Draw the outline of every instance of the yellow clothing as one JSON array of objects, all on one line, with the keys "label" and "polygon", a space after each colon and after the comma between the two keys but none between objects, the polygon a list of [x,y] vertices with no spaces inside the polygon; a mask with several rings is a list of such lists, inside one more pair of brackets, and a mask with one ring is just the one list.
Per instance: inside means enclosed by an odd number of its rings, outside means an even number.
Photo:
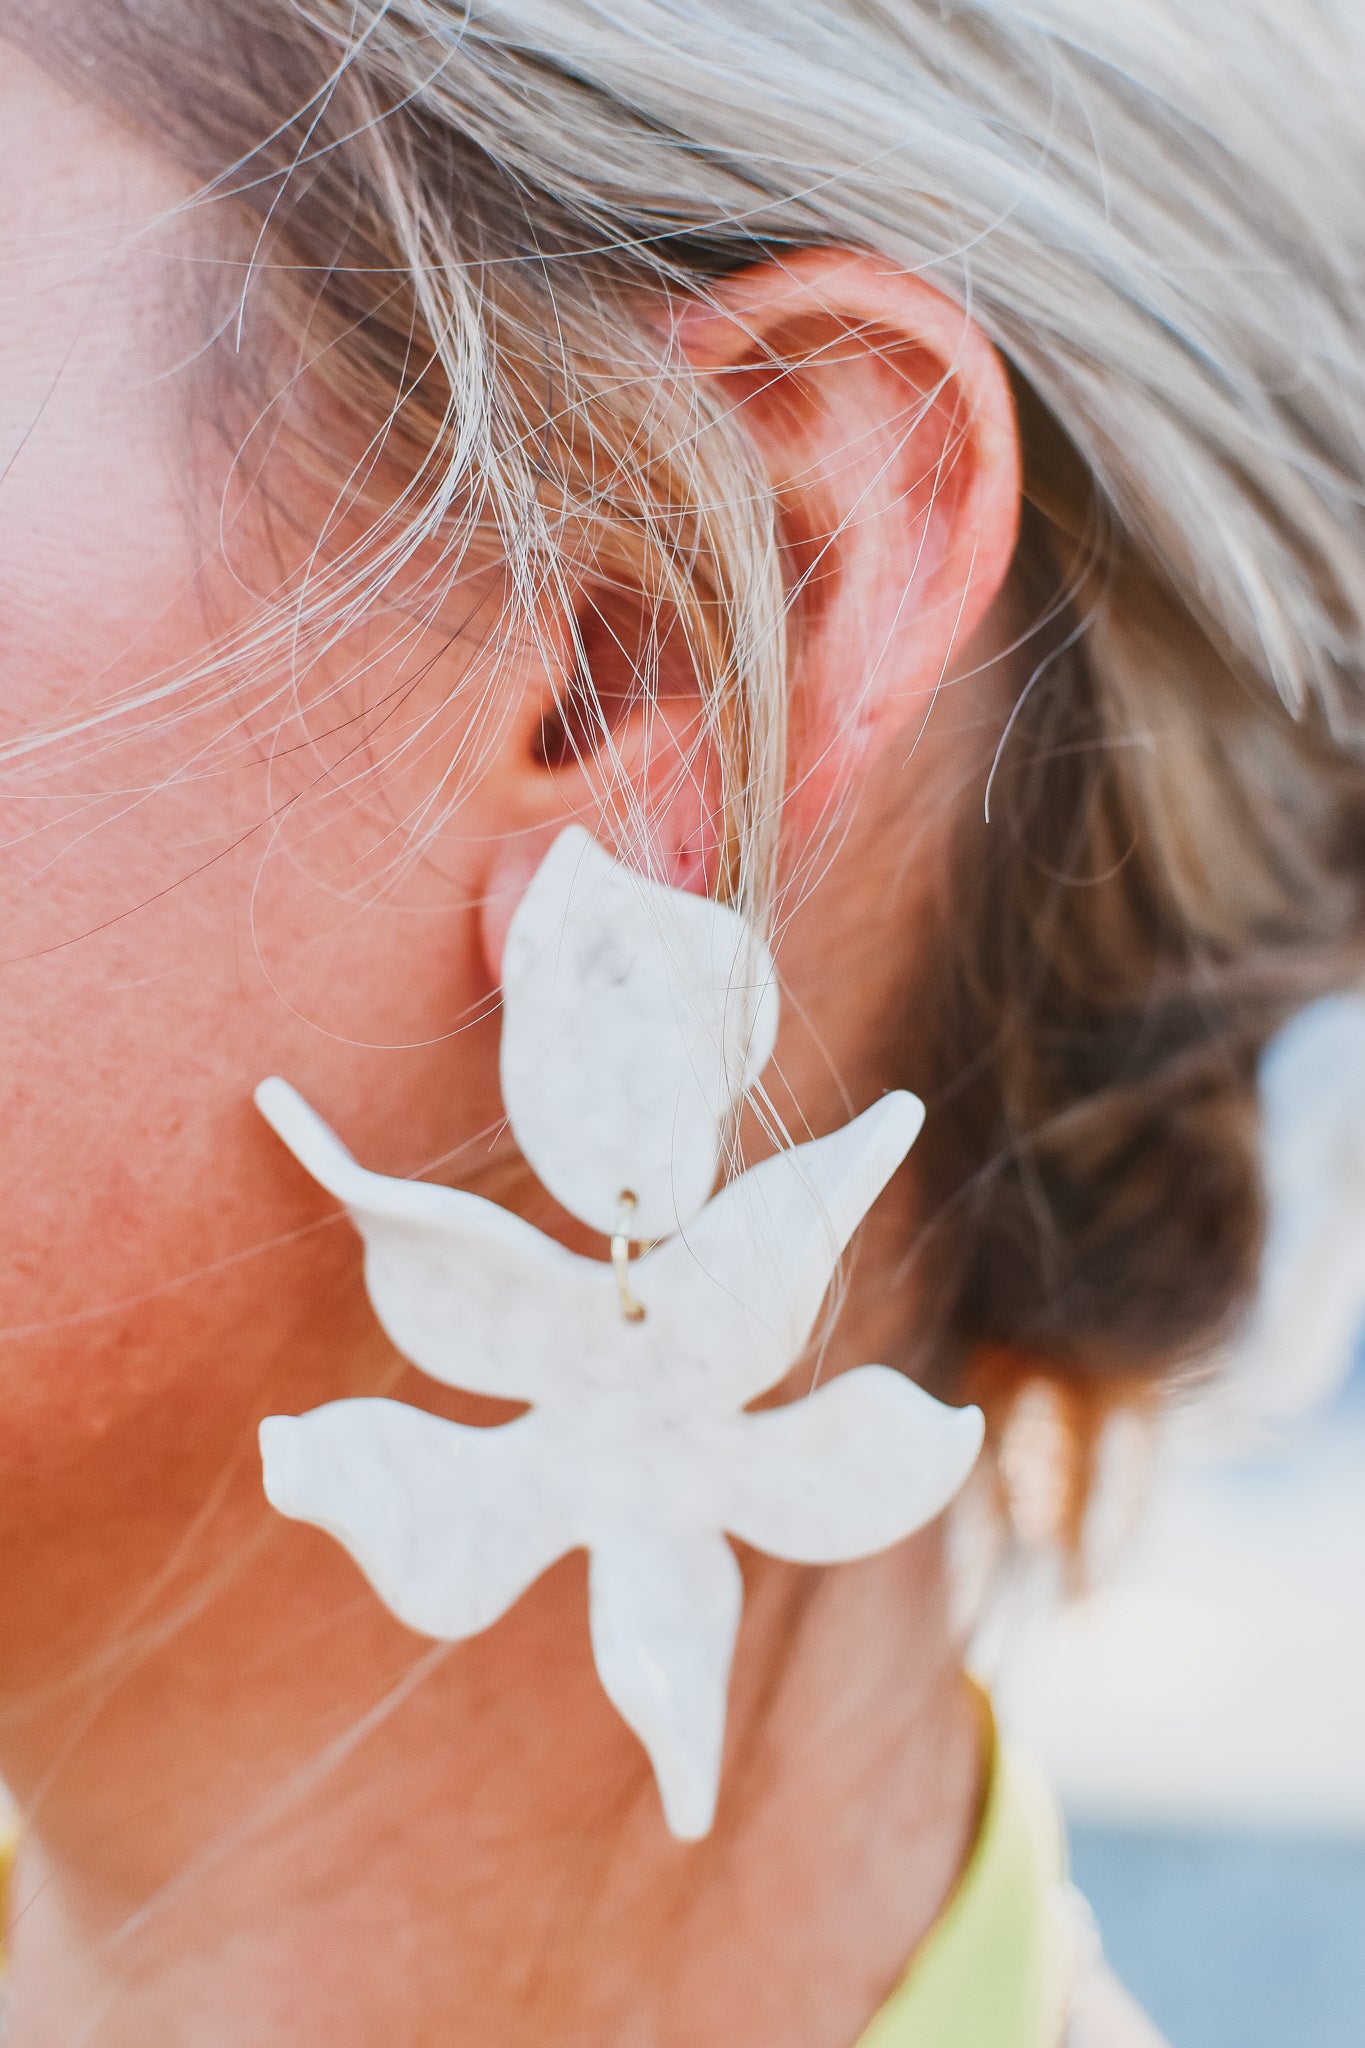
[{"label": "yellow clothing", "polygon": [[3,1981],[6,1963],[5,1945],[9,1920],[9,1890],[18,1844],[18,1827],[0,1811],[0,1996],[3,1996]]},{"label": "yellow clothing", "polygon": [[[1068,1989],[1069,1946],[1058,1904],[1064,1873],[1064,1841],[1056,1807],[1039,1777],[993,1737],[993,1754],[980,1831],[973,1854],[946,1907],[887,2004],[862,2037],[856,2048],[1059,2048]],[[3,1935],[7,1918],[6,1898],[17,1844],[15,1832],[0,1829],[0,1978],[4,1969]]]},{"label": "yellow clothing", "polygon": [[1036,1770],[994,1738],[993,1754],[981,1825],[973,1854],[943,1912],[910,1964],[897,1990],[863,2035],[856,2048],[1060,2048],[1076,1945],[1064,1911],[1065,1842],[1057,1806]]}]

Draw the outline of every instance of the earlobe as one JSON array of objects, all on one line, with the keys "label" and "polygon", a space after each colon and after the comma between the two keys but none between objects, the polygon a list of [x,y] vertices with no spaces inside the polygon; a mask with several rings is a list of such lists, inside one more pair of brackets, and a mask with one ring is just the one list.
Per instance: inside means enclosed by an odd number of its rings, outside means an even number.
[{"label": "earlobe", "polygon": [[696,370],[713,377],[760,453],[778,499],[792,608],[791,745],[788,776],[800,806],[824,808],[858,777],[869,753],[918,718],[981,622],[1006,576],[1015,541],[1021,492],[1018,438],[1008,378],[997,353],[964,311],[922,278],[859,251],[811,248],[720,281],[707,302],[691,302],[675,316],[674,339]]},{"label": "earlobe", "polygon": [[547,676],[541,700],[509,735],[509,772],[521,831],[499,835],[485,884],[481,918],[483,951],[491,982],[499,981],[507,927],[534,873],[563,827],[574,822],[631,867],[674,890],[706,896],[716,884],[722,838],[719,753],[695,663],[679,622],[618,588],[582,591],[554,674]]}]

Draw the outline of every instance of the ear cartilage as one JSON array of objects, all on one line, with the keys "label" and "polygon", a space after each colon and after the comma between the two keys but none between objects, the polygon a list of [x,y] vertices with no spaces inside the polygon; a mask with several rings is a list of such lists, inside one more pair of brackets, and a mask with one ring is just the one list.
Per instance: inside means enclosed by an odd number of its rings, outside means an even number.
[{"label": "ear cartilage", "polygon": [[895,1091],[830,1136],[779,1152],[713,1193],[725,1126],[772,1052],[777,1018],[776,982],[768,949],[736,912],[637,877],[572,827],[557,839],[511,922],[505,959],[501,1079],[510,1124],[531,1166],[564,1207],[609,1238],[608,1260],[584,1259],[490,1202],[463,1191],[369,1174],[284,1081],[263,1082],[256,1099],[286,1146],[347,1208],[364,1241],[366,1285],[377,1317],[401,1353],[443,1383],[527,1402],[528,1412],[502,1427],[468,1428],[390,1400],[350,1399],[261,1425],[267,1495],[282,1513],[323,1528],[344,1545],[394,1614],[430,1637],[458,1641],[485,1628],[567,1549],[590,1552],[590,1637],[605,1691],[651,1756],[669,1828],[684,1840],[710,1830],[718,1792],[729,1674],[743,1591],[727,1534],[777,1556],[815,1565],[884,1550],[940,1514],[968,1476],[983,1438],[980,1411],[946,1407],[880,1364],[853,1368],[808,1397],[752,1415],[746,1409],[802,1356],[844,1245],[919,1133],[924,1111],[914,1096]]}]

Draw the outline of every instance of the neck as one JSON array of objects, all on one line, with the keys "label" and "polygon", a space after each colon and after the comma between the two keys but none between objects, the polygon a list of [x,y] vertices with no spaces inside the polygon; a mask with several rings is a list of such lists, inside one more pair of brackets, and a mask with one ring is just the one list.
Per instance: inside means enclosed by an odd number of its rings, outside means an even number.
[{"label": "neck", "polygon": [[8,1714],[6,1772],[32,1813],[15,1931],[13,2048],[86,2041],[114,2048],[156,2040],[340,2048],[375,2040],[468,2039],[493,2048],[552,2038],[564,2048],[671,2048],[702,2039],[723,2048],[851,2048],[950,1890],[974,1832],[980,1768],[978,1728],[947,1628],[937,1532],[863,1564],[817,1575],[749,1557],[720,1816],[708,1841],[682,1847],[665,1834],[646,1761],[603,1698],[587,1650],[581,1559],[558,1566],[488,1635],[450,1650],[421,1643],[391,1624],[330,1545],[267,1528],[244,1549],[236,1523],[234,1576],[164,1641],[143,1629],[129,1670],[99,1672]]},{"label": "neck", "polygon": [[[981,1769],[979,1724],[949,1625],[940,1531],[932,1529],[867,1562],[817,1573],[748,1554],[718,1822],[705,1842],[684,1847],[667,1835],[645,1755],[605,1698],[589,1653],[583,1558],[564,1559],[485,1634],[445,1650],[393,1623],[335,1543],[264,1509],[253,1430],[261,1412],[297,1413],[344,1394],[385,1392],[474,1424],[504,1414],[403,1370],[377,1335],[348,1224],[305,1218],[264,1250],[200,1288],[131,1307],[89,1359],[55,1351],[22,1381],[62,1406],[64,1457],[49,1454],[54,1425],[9,1431],[0,1523],[0,1770],[27,1816],[14,1935],[11,2048],[143,2048],[150,2041],[206,2048],[367,2048],[371,2042],[476,2041],[480,2048],[694,2048],[852,2048],[951,1890],[975,1836]],[[892,1270],[908,1231],[906,1190],[885,1196],[859,1236],[854,1282],[821,1371],[900,1355],[913,1304],[874,1276]],[[106,1414],[92,1394],[132,1369],[147,1383],[143,1400]],[[800,1043],[780,1065],[803,1102],[820,1100]],[[816,1000],[805,1007],[812,1072],[829,1037]],[[843,1003],[847,978],[825,962],[816,991]]]}]

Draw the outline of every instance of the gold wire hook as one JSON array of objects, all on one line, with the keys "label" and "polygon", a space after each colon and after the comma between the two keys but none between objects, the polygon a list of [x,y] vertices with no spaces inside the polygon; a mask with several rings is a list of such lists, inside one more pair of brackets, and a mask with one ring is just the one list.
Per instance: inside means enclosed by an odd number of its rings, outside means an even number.
[{"label": "gold wire hook", "polygon": [[638,1197],[628,1188],[620,1194],[615,1229],[610,1238],[610,1256],[616,1279],[622,1313],[625,1320],[632,1323],[643,1322],[647,1313],[645,1306],[634,1296],[629,1283],[629,1268],[631,1240],[629,1225],[638,1205]]}]

